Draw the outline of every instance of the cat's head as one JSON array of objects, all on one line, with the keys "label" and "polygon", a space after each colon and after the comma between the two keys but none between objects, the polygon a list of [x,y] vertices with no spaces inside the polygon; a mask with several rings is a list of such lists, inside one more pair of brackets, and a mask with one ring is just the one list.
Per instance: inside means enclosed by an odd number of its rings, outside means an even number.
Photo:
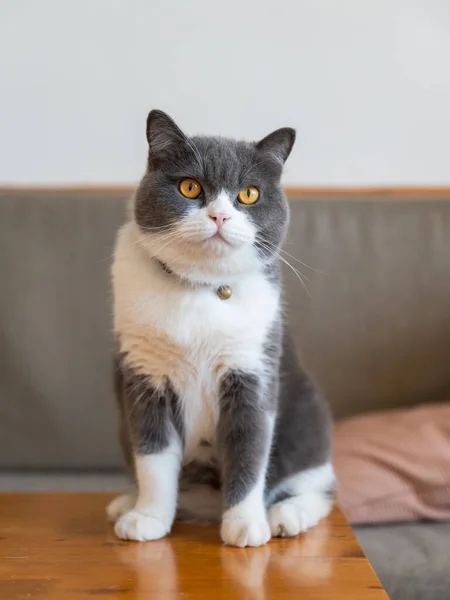
[{"label": "cat's head", "polygon": [[222,281],[224,277],[244,273],[272,260],[284,238],[289,218],[288,205],[280,183],[280,179],[284,163],[290,153],[295,140],[295,131],[290,128],[278,129],[260,141],[252,143],[215,137],[189,137],[183,133],[169,116],[161,111],[152,110],[147,119],[147,137],[149,145],[148,168],[135,195],[134,204],[134,217],[139,229],[140,241],[150,254],[164,263],[174,272],[197,281]]}]

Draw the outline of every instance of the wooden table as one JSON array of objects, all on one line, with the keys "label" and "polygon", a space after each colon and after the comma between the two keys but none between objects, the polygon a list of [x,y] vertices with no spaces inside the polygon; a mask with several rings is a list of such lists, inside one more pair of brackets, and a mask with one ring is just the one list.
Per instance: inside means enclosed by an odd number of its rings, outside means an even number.
[{"label": "wooden table", "polygon": [[218,535],[218,528],[176,524],[170,538],[148,543],[122,542],[115,538],[111,526],[106,523],[104,508],[111,496],[107,494],[40,493],[22,494],[0,494],[0,600],[44,599],[61,600],[117,599],[194,600],[206,599],[273,600],[281,599],[320,600],[386,600],[386,595],[342,514],[336,509],[329,519],[305,535],[294,539],[274,540],[262,548],[242,549],[221,546]]}]

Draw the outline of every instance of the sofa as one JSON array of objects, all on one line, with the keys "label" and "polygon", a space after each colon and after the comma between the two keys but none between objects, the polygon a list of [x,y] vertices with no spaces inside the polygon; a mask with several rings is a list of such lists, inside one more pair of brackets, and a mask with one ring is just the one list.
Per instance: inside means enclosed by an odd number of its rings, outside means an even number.
[{"label": "sofa", "polygon": [[[109,272],[116,231],[124,219],[126,191],[5,191],[0,192],[0,489],[115,490],[123,486],[122,462],[116,437],[116,419],[111,384],[113,345]],[[289,323],[303,361],[330,402],[335,419],[370,411],[450,400],[450,195],[392,195],[379,193],[366,195],[290,197],[292,222],[285,250],[305,263],[290,261],[305,277],[307,292],[291,268],[284,269]],[[359,541],[392,600],[445,600],[450,594],[450,523],[417,522],[355,528]]]}]

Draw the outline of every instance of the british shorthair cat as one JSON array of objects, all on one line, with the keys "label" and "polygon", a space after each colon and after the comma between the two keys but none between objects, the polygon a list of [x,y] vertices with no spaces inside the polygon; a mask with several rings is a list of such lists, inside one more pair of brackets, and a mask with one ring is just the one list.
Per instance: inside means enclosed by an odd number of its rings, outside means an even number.
[{"label": "british shorthair cat", "polygon": [[120,435],[125,456],[136,483],[136,493],[115,498],[107,510],[118,538],[142,541],[157,539],[169,534],[175,517],[220,519],[222,542],[239,547],[264,545],[272,536],[295,536],[316,524],[331,511],[334,474],[330,459],[330,417],[324,401],[298,362],[283,318],[279,252],[288,227],[289,207],[280,183],[283,167],[295,141],[295,130],[288,128],[279,129],[255,144],[216,137],[187,137],[167,114],[154,110],[148,115],[147,130],[149,149],[147,170],[132,200],[130,218],[118,234],[112,273],[114,296],[114,327],[117,340],[116,385],[120,417]]}]

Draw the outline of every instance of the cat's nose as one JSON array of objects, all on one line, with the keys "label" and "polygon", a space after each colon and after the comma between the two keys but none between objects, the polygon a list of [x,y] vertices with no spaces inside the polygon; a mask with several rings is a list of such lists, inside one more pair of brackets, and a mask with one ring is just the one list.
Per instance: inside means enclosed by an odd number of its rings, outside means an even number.
[{"label": "cat's nose", "polygon": [[224,223],[226,221],[230,219],[230,217],[224,213],[215,213],[209,214],[209,217],[216,223],[219,230],[220,230]]}]

